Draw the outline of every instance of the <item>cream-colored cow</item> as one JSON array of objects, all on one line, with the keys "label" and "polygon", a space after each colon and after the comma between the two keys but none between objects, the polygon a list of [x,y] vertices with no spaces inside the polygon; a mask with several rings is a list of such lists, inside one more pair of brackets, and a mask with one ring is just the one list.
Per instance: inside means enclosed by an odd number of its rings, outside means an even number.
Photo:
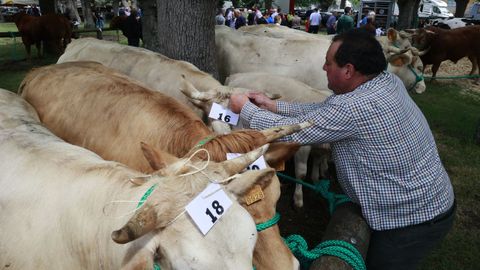
[{"label": "cream-colored cow", "polygon": [[[0,228],[0,261],[3,269],[153,269],[155,263],[163,269],[252,269],[253,250],[257,236],[254,222],[248,212],[237,203],[237,198],[242,197],[253,185],[268,186],[274,173],[272,169],[239,173],[249,164],[265,152],[266,147],[249,153],[239,158],[221,163],[198,161],[174,160],[158,174],[149,176],[115,162],[106,161],[86,149],[66,143],[54,135],[41,124],[33,108],[16,94],[0,89],[0,195]],[[204,237],[185,210],[185,206],[212,182],[222,182],[225,178],[232,181],[221,183],[220,188],[232,202],[231,208],[221,213],[214,212],[222,217]]]}]

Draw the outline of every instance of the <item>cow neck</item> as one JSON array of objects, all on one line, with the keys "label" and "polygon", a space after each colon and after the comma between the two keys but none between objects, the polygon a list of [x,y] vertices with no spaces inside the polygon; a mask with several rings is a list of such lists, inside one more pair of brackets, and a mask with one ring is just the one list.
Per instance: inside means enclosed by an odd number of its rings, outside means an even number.
[{"label": "cow neck", "polygon": [[216,137],[215,135],[210,135],[202,139],[198,142],[197,143],[194,147],[195,148],[199,148],[203,146],[210,141]]}]

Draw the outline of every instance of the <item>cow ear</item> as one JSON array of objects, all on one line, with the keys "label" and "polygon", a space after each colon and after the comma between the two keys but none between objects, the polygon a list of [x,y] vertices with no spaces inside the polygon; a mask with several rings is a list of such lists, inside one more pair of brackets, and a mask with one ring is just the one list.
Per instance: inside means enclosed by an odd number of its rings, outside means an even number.
[{"label": "cow ear", "polygon": [[387,32],[387,36],[389,41],[391,42],[395,42],[397,39],[397,31],[395,29],[391,28],[389,28]]},{"label": "cow ear", "polygon": [[401,66],[408,65],[406,64],[410,63],[411,59],[407,54],[400,54],[398,55],[394,55],[390,57],[389,57],[388,61],[391,65],[399,67]]},{"label": "cow ear", "polygon": [[275,171],[271,168],[259,170],[249,170],[235,176],[234,179],[225,186],[226,190],[227,190],[237,197],[237,199],[241,198],[249,192],[255,185],[259,185],[262,189],[262,190],[266,188],[271,182],[274,175],[275,175]]},{"label": "cow ear", "polygon": [[283,171],[285,167],[285,162],[294,156],[294,155],[299,149],[300,145],[296,143],[279,142],[277,143],[271,143],[269,148],[264,156],[265,160],[269,165],[269,166],[273,168],[277,171]]},{"label": "cow ear", "polygon": [[160,151],[149,145],[143,142],[141,142],[141,148],[145,157],[149,163],[152,169],[156,171],[163,169],[179,160],[178,158],[164,151]]}]

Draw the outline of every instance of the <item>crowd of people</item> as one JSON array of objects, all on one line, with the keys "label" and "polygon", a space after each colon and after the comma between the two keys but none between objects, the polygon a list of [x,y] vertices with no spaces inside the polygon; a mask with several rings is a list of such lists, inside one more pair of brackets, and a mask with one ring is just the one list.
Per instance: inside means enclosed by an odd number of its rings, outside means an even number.
[{"label": "crowd of people", "polygon": [[[255,7],[251,9],[237,8],[218,9],[215,19],[216,25],[225,25],[230,27],[236,29],[246,25],[273,24],[286,26],[297,29],[301,29],[301,18],[293,12],[286,14],[281,12],[281,9],[270,9],[263,11]],[[344,12],[340,17],[337,11],[333,11],[331,15],[326,15],[329,17],[323,19],[321,14],[317,8],[313,9],[308,15],[305,24],[305,30],[310,33],[317,34],[322,26],[322,21],[325,21],[324,25],[328,34],[340,34],[355,28],[355,20],[351,7],[345,7]],[[359,24],[359,27],[374,35],[379,36],[382,32],[376,27],[375,18],[375,12],[371,11],[363,17]]]},{"label": "crowd of people", "polygon": [[262,12],[259,8],[253,7],[252,9],[236,8],[227,8],[226,10],[220,9],[217,13],[215,20],[217,25],[225,25],[235,29],[239,28],[246,25],[271,24],[281,25],[296,28],[300,28],[300,17],[294,14],[294,12],[288,14],[282,13],[281,9],[270,9]]}]

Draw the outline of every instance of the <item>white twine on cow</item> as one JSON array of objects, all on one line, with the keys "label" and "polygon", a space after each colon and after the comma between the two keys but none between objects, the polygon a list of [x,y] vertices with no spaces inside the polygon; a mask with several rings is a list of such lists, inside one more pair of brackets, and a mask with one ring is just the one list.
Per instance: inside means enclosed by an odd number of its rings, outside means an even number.
[{"label": "white twine on cow", "polygon": [[[177,175],[181,177],[195,174],[199,172],[203,174],[207,178],[209,182],[219,184],[227,182],[235,178],[236,174],[220,181],[215,180],[210,178],[204,171],[208,166],[210,161],[210,155],[207,150],[202,148],[195,151],[189,158],[184,161],[184,164],[174,173],[176,174],[179,170],[185,166],[189,166],[197,170],[183,174]],[[137,207],[130,211],[126,213],[112,218],[118,219],[119,218],[123,218],[130,215],[134,213],[142,206],[141,202],[143,202],[147,199],[142,197],[142,199],[138,200],[116,200],[108,202],[103,208],[102,212],[105,216],[109,216],[105,209],[109,206],[114,204],[121,203],[137,203]],[[192,164],[188,164],[194,156],[202,151],[206,152],[207,156],[207,159],[203,166],[200,168]],[[179,218],[187,210],[184,210],[171,221],[167,223],[167,226],[171,224]],[[215,193],[221,189],[221,187],[216,190],[204,196],[204,198],[208,197]],[[151,195],[152,193],[156,191],[154,188],[147,197]],[[136,185],[138,183],[133,182],[131,178],[130,181]],[[152,175],[148,175],[145,177],[152,177]]]}]

